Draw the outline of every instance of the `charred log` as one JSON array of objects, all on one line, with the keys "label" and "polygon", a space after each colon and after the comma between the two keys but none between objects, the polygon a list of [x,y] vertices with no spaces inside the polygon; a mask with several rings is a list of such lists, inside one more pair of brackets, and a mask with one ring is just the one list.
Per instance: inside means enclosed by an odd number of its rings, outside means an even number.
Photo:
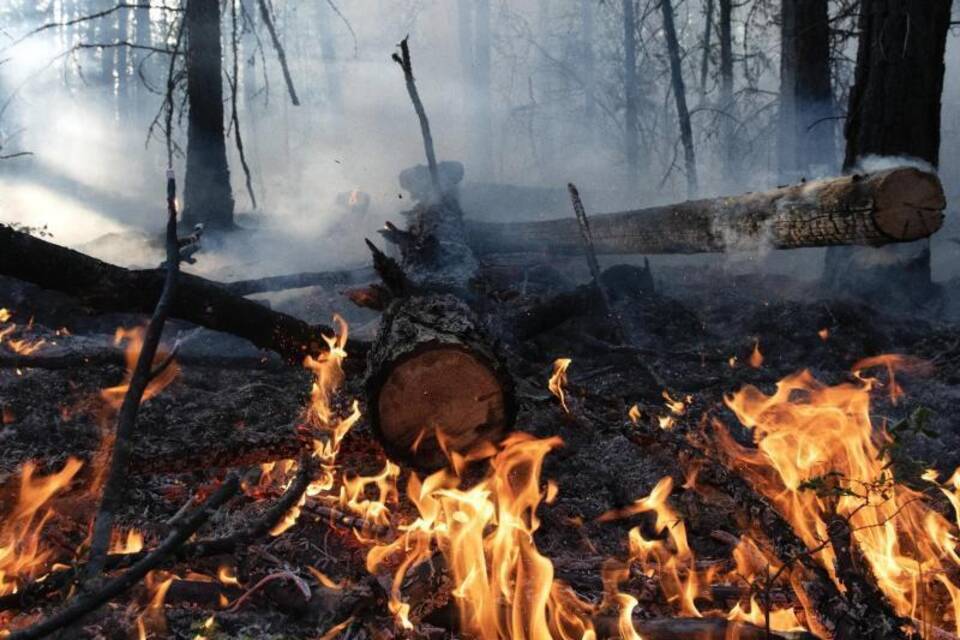
[{"label": "charred log", "polygon": [[[0,273],[74,296],[90,307],[101,311],[152,312],[163,286],[164,270],[128,270],[0,225]],[[294,317],[274,311],[263,305],[232,293],[219,284],[194,275],[182,274],[176,299],[170,312],[172,316],[212,329],[245,338],[258,347],[275,351],[291,361],[299,361],[306,353],[315,353],[325,348],[321,335],[332,333],[327,327],[310,325]]]},{"label": "charred log", "polygon": [[[649,254],[719,252],[755,249],[766,246],[781,249],[846,245],[877,246],[929,237],[941,227],[946,203],[938,176],[913,168],[898,168],[871,174],[838,177],[776,189],[772,191],[684,202],[674,205],[592,216],[590,223],[595,249],[598,254]],[[467,222],[468,242],[476,254],[531,252],[577,255],[583,251],[577,221],[573,218],[535,222],[499,224]]]},{"label": "charred log", "polygon": [[371,424],[391,456],[425,468],[441,467],[446,461],[443,449],[464,453],[481,442],[495,441],[512,421],[514,414],[513,384],[475,314],[461,301],[450,294],[408,297],[394,302],[384,314],[378,336],[367,358],[366,390]]}]

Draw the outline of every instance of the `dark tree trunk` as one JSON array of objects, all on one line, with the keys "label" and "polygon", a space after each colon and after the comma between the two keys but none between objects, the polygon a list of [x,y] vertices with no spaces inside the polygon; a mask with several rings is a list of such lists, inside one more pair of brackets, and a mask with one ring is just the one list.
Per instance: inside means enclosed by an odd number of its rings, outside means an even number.
[{"label": "dark tree trunk", "polygon": [[733,50],[732,27],[732,0],[718,0],[719,6],[720,73],[720,109],[730,115],[721,119],[721,143],[722,147],[721,156],[723,160],[723,173],[729,188],[737,184],[737,154],[734,136],[735,107],[733,95]]},{"label": "dark tree trunk", "polygon": [[714,10],[714,0],[706,0],[705,13],[705,23],[701,66],[700,89],[700,99],[703,100],[706,94],[706,90],[709,67]]},{"label": "dark tree trunk", "polygon": [[219,0],[188,0],[185,13],[187,42],[187,74],[189,106],[187,164],[185,181],[183,223],[189,225],[201,222],[211,228],[227,229],[233,227],[234,203],[231,190],[225,145],[220,10]]},{"label": "dark tree trunk", "polygon": [[781,78],[778,146],[780,181],[786,183],[798,182],[801,178],[835,174],[835,144],[829,52],[828,0],[784,0],[781,12]]},{"label": "dark tree trunk", "polygon": [[675,28],[673,6],[671,0],[661,0],[664,30],[670,62],[672,90],[675,98],[681,139],[684,151],[686,180],[687,184],[687,196],[691,198],[695,197],[698,191],[698,180],[690,116],[686,99],[686,91],[682,73],[682,64],[678,40]]},{"label": "dark tree trunk", "polygon": [[624,37],[624,72],[625,118],[624,122],[625,136],[625,149],[628,172],[628,179],[630,186],[634,188],[638,175],[639,146],[638,131],[637,79],[636,70],[637,44],[636,37],[637,32],[635,0],[622,0]]},{"label": "dark tree trunk", "polygon": [[[860,34],[855,83],[851,92],[845,133],[847,141],[844,169],[852,172],[866,156],[910,156],[936,167],[939,161],[941,100],[945,67],[944,56],[951,11],[951,0],[864,0],[861,6]],[[825,281],[836,290],[912,305],[926,304],[936,292],[931,279],[929,241],[925,240],[893,249],[831,249],[827,255]]]}]

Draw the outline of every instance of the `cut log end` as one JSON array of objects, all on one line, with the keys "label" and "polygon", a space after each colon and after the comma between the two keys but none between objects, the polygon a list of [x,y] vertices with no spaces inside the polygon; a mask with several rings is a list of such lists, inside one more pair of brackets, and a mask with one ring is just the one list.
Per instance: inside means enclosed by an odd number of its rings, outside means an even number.
[{"label": "cut log end", "polygon": [[390,457],[423,469],[435,469],[446,465],[448,453],[466,453],[485,443],[498,441],[510,426],[514,412],[512,382],[475,315],[463,302],[450,295],[430,295],[397,300],[385,311],[377,339],[367,358],[367,398],[371,424]]},{"label": "cut log end", "polygon": [[876,191],[874,219],[878,228],[886,235],[898,241],[910,241],[928,237],[939,229],[943,223],[946,200],[941,183],[934,174],[911,168],[901,168],[883,175],[882,180]]},{"label": "cut log end", "polygon": [[378,404],[380,434],[393,448],[417,459],[421,466],[441,466],[446,458],[443,450],[465,452],[482,442],[498,440],[504,432],[506,411],[504,394],[499,381],[492,368],[471,353],[454,347],[437,346],[413,355],[395,366],[381,389]]}]

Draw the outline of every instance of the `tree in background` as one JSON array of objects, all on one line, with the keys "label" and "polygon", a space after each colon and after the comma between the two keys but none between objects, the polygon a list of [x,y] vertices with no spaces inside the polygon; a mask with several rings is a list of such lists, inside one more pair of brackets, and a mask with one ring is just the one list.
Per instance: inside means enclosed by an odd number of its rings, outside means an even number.
[{"label": "tree in background", "polygon": [[201,223],[217,229],[228,229],[233,227],[234,202],[230,184],[230,174],[227,162],[224,129],[224,97],[222,79],[222,60],[220,6],[219,0],[188,0],[185,13],[187,92],[189,105],[183,222],[186,226]]},{"label": "tree in background", "polygon": [[833,99],[830,72],[830,39],[828,9],[828,0],[783,0],[781,10],[781,61],[778,152],[780,183],[794,183],[803,178],[818,177],[836,172]]},{"label": "tree in background", "polygon": [[[863,0],[860,9],[860,35],[854,87],[850,95],[845,132],[847,141],[843,169],[853,172],[867,156],[905,156],[917,159],[935,167],[939,164],[941,100],[945,68],[944,57],[953,0]],[[916,305],[926,304],[936,292],[931,279],[929,240],[903,245],[892,245],[888,248],[829,248],[826,261],[825,280],[833,289],[886,300],[898,299]]]}]

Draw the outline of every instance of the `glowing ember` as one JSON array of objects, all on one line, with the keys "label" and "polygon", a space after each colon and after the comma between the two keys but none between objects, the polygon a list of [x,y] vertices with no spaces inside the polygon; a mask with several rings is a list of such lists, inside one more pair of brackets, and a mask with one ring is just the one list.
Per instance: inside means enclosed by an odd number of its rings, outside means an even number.
[{"label": "glowing ember", "polygon": [[824,341],[828,340],[830,334],[829,329],[825,327],[819,330],[818,333],[819,338]]},{"label": "glowing ember", "polygon": [[[10,322],[8,326],[0,328],[0,345],[5,345],[9,350],[18,355],[25,356],[31,355],[37,351],[46,344],[46,340],[42,339],[30,341],[25,338],[15,339],[10,337],[16,330],[18,325]],[[0,308],[0,324],[8,322],[13,315],[7,308]],[[33,321],[31,317],[26,328],[28,329],[32,328]]]},{"label": "glowing ember", "polygon": [[759,340],[756,340],[754,346],[753,350],[751,353],[748,361],[749,365],[753,368],[759,368],[763,365],[764,357],[760,350],[759,345]]},{"label": "glowing ember", "polygon": [[565,386],[567,382],[567,370],[572,361],[570,358],[559,358],[554,363],[553,368],[553,372],[548,382],[548,388],[551,393],[559,399],[562,407],[565,412],[570,413],[566,403],[565,392]]}]

